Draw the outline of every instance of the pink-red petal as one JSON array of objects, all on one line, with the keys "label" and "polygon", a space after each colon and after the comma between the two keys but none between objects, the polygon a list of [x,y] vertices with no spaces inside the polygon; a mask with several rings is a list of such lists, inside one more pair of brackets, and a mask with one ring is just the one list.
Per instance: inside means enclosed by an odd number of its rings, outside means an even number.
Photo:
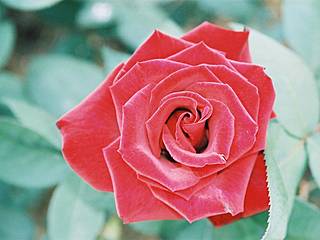
[{"label": "pink-red petal", "polygon": [[120,78],[137,63],[140,62],[155,59],[163,59],[168,57],[192,45],[192,43],[186,41],[181,39],[170,36],[157,30],[155,30],[149,37],[146,41],[141,44],[136,50],[126,63],[122,71],[117,77],[116,82]]},{"label": "pink-red petal", "polygon": [[232,114],[235,118],[235,131],[234,138],[231,149],[230,156],[228,160],[231,162],[235,160],[250,150],[255,142],[256,138],[255,136],[258,130],[258,126],[248,113],[241,103],[237,96],[234,92],[231,87],[225,84],[208,82],[197,82],[187,88],[187,90],[197,92],[203,96],[208,99],[213,99],[219,101],[223,103],[228,107]]},{"label": "pink-red petal", "polygon": [[172,191],[174,191],[188,188],[196,184],[200,179],[193,173],[189,167],[179,165],[171,162],[164,158],[158,158],[154,156],[150,148],[145,125],[140,123],[145,123],[149,114],[148,111],[149,102],[151,94],[152,85],[148,85],[136,93],[125,105],[123,109],[123,124],[121,134],[120,152],[125,162],[139,174],[147,177],[159,183]]},{"label": "pink-red petal", "polygon": [[110,176],[101,150],[120,135],[119,134],[114,107],[110,93],[109,87],[117,74],[123,66],[123,63],[115,69],[99,87],[77,106],[59,119],[57,123],[63,137],[63,144],[62,151],[65,158],[73,170],[77,173],[87,182],[96,189],[104,191],[112,191],[112,186]]},{"label": "pink-red petal", "polygon": [[138,91],[150,83],[156,83],[160,81],[172,73],[180,69],[187,67],[188,65],[167,60],[158,59],[144,62],[138,63],[132,68],[121,78],[111,87],[111,92],[112,96],[116,109],[117,118],[119,126],[121,129],[122,113],[122,108],[127,101]]},{"label": "pink-red petal", "polygon": [[241,218],[250,216],[264,211],[269,208],[269,201],[267,185],[266,173],[266,169],[263,154],[259,153],[253,170],[250,179],[246,194],[244,206],[244,211],[237,215],[233,216],[230,214],[224,214],[210,217],[209,219],[214,225],[219,226],[230,223]]},{"label": "pink-red petal", "polygon": [[117,211],[120,218],[126,223],[149,220],[169,220],[182,218],[181,216],[173,210],[163,203],[155,198],[146,184],[137,179],[136,173],[122,160],[121,155],[117,152],[120,142],[119,138],[103,150],[106,160],[111,175],[115,197]]},{"label": "pink-red petal", "polygon": [[275,91],[273,85],[272,80],[267,76],[262,67],[250,64],[242,63],[233,61],[232,64],[242,75],[248,79],[248,81],[257,87],[260,99],[260,103],[257,124],[258,122],[259,129],[257,133],[257,139],[254,147],[251,152],[259,151],[264,149],[266,144],[266,134],[268,123],[272,115],[272,110],[275,99]]},{"label": "pink-red petal", "polygon": [[208,185],[196,193],[188,200],[185,199],[175,194],[156,187],[150,186],[151,190],[155,197],[162,201],[178,212],[182,216],[190,222],[198,220],[202,218],[225,213],[229,213],[235,215],[243,211],[245,195],[249,180],[255,161],[257,155],[255,154],[241,159],[215,176]]},{"label": "pink-red petal", "polygon": [[247,62],[251,62],[251,59],[248,45],[248,41],[249,31],[235,31],[229,30],[207,22],[204,22],[183,36],[182,39],[186,40],[190,42],[197,43],[202,41],[206,43],[210,47],[226,53],[227,58],[239,61]]}]

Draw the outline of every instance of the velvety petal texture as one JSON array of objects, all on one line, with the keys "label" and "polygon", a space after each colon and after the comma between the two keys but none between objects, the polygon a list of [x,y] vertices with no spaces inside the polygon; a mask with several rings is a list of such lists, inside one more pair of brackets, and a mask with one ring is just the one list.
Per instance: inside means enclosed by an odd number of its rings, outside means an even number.
[{"label": "velvety petal texture", "polygon": [[262,67],[252,64],[248,46],[248,31],[233,31],[205,22],[178,39],[156,30],[139,47],[126,62],[121,64],[113,70],[102,84],[77,106],[59,119],[57,125],[61,131],[63,139],[63,153],[65,158],[75,172],[97,190],[114,192],[118,215],[127,223],[150,220],[183,219],[191,222],[208,217],[213,224],[222,225],[267,210],[269,201],[266,180],[266,170],[263,155],[266,143],[266,134],[268,123],[275,115],[272,110],[275,97],[272,81],[265,73]]}]

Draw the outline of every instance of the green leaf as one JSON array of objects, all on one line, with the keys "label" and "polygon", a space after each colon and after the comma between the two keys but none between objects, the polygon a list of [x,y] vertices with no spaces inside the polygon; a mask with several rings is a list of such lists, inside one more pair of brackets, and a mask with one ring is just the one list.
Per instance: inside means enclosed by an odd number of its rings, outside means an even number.
[{"label": "green leaf", "polygon": [[84,5],[80,11],[78,12],[76,21],[79,26],[85,28],[96,28],[105,26],[113,22],[114,14],[112,5],[108,2],[104,0],[97,0],[93,1],[89,1],[84,3]]},{"label": "green leaf", "polygon": [[201,0],[199,1],[198,1],[200,6],[203,10],[212,13],[213,12],[217,15],[224,18],[229,18],[244,21],[249,20],[252,15],[256,13],[258,9],[258,5],[256,1],[246,0],[239,1],[231,0],[224,0],[223,2],[219,1],[205,0]]},{"label": "green leaf", "polygon": [[308,152],[310,169],[314,178],[320,188],[320,133],[316,133],[316,134],[312,136],[307,139],[307,148]]},{"label": "green leaf", "polygon": [[102,70],[95,65],[85,61],[69,56],[55,54],[57,55],[44,55],[36,57],[32,60],[30,65],[28,67],[26,88],[29,99],[56,116],[58,116],[72,108],[87,96],[91,91],[95,89],[104,78]]},{"label": "green leaf", "polygon": [[8,60],[9,60],[14,47],[15,37],[16,34],[14,25],[13,24],[11,21],[0,21],[0,68],[1,68],[7,64]]},{"label": "green leaf", "polygon": [[108,47],[103,47],[102,50],[102,55],[104,63],[104,68],[106,73],[110,73],[113,69],[115,67],[122,62],[126,61],[129,57],[130,55],[126,53],[118,51]]},{"label": "green leaf", "polygon": [[[291,51],[274,40],[252,29],[250,29],[249,43],[254,63],[259,64],[265,67],[267,72],[273,80],[275,86],[276,94],[275,112],[280,123],[292,134],[296,136],[303,137],[313,131],[319,119],[319,112],[320,108],[319,103],[319,98],[316,83],[313,74],[298,56]],[[238,24],[233,24],[232,26],[238,29],[242,26]]]},{"label": "green leaf", "polygon": [[23,89],[22,80],[16,75],[12,73],[4,71],[0,73],[0,102],[3,97],[8,97],[20,99],[23,98]]},{"label": "green leaf", "polygon": [[35,225],[33,221],[30,217],[28,217],[25,211],[11,208],[0,206],[0,239],[3,240],[30,240],[34,239],[35,235]]},{"label": "green leaf", "polygon": [[34,208],[38,207],[46,196],[44,191],[43,189],[25,188],[16,187],[5,183],[1,181],[0,182],[0,204],[5,207],[8,207],[20,209]]},{"label": "green leaf", "polygon": [[37,10],[50,7],[59,2],[63,0],[0,0],[0,1],[8,7],[9,7],[20,10],[28,11]]},{"label": "green leaf", "polygon": [[319,46],[320,38],[320,2],[317,0],[307,0],[303,1],[291,0],[285,0],[282,5],[283,15],[283,25],[284,33],[286,40],[293,49],[295,49],[314,70],[320,68],[320,44]]},{"label": "green leaf", "polygon": [[297,198],[294,205],[290,219],[288,230],[287,240],[318,240],[320,235],[320,211],[317,207],[302,200]]},{"label": "green leaf", "polygon": [[142,233],[146,235],[157,236],[159,236],[161,232],[163,224],[163,221],[149,221],[145,222],[140,222],[129,224],[130,227],[136,231]]},{"label": "green leaf", "polygon": [[82,33],[68,33],[70,34],[65,34],[55,41],[55,43],[51,50],[54,53],[67,54],[72,55],[77,58],[79,58],[93,60],[97,57],[98,52],[96,48],[95,43],[92,43],[92,42],[88,36]]},{"label": "green leaf", "polygon": [[202,220],[191,224],[187,227],[181,231],[176,234],[176,236],[175,240],[195,240],[193,239],[202,240],[208,240],[215,239],[213,235],[213,225],[207,220]]},{"label": "green leaf", "polygon": [[231,240],[235,239],[239,240],[243,240],[260,239],[263,234],[265,229],[263,224],[260,224],[253,219],[253,217],[249,217],[251,218],[245,218],[228,225],[214,229],[213,234],[214,232],[214,237],[209,239],[216,239]]},{"label": "green leaf", "polygon": [[28,129],[23,127],[12,119],[2,119],[0,121],[0,161],[1,165],[0,174],[0,179],[6,182],[17,186],[26,187],[48,187],[54,185],[63,179],[67,171],[67,167],[60,153],[49,145],[46,140],[34,132]]},{"label": "green leaf", "polygon": [[80,179],[72,175],[60,185],[56,189],[50,202],[47,219],[48,223],[48,235],[51,240],[75,240],[73,239],[82,240],[91,240],[95,239],[104,222],[105,214],[101,209],[96,208],[83,199],[83,195],[87,188],[87,185]]},{"label": "green leaf", "polygon": [[178,25],[171,20],[158,8],[150,2],[145,1],[133,0],[125,0],[121,1],[114,1],[115,13],[118,24],[117,26],[118,34],[122,41],[128,45],[132,49],[136,48],[156,29],[163,31],[168,34],[178,36],[182,34],[182,31]]},{"label": "green leaf", "polygon": [[305,169],[306,157],[303,141],[290,137],[282,128],[279,124],[273,122],[269,127],[268,132],[267,147],[265,154],[267,169],[269,194],[270,198],[270,209],[267,230],[263,238],[267,240],[282,239],[285,237],[288,222],[293,203],[296,190]]},{"label": "green leaf", "polygon": [[175,240],[176,236],[177,236],[178,232],[182,231],[186,228],[190,226],[190,225],[187,221],[183,220],[180,221],[176,220],[165,220],[167,221],[162,221],[162,226],[160,235],[161,239],[168,240]]},{"label": "green leaf", "polygon": [[48,113],[41,109],[26,102],[7,98],[2,101],[9,107],[9,108],[22,125],[23,126],[35,132],[45,139],[55,147],[59,150],[61,146],[60,139],[60,135],[55,124],[56,119]]}]

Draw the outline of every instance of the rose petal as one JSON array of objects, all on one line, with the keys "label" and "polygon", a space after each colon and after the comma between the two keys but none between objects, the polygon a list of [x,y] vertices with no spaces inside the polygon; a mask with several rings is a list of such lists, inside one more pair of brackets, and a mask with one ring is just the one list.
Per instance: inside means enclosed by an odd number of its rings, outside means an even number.
[{"label": "rose petal", "polygon": [[[161,104],[158,108],[156,112],[146,121],[146,126],[148,137],[150,144],[150,146],[154,154],[158,157],[160,156],[160,138],[162,129],[169,117],[176,109],[183,108],[187,109],[192,112],[193,116],[197,115],[197,107],[200,106],[210,105],[210,103],[199,95],[191,92],[180,92],[177,94],[170,94],[161,100]],[[203,127],[204,129],[205,119],[203,119]]]},{"label": "rose petal", "polygon": [[77,106],[60,118],[57,122],[57,126],[59,127],[63,137],[63,142],[62,151],[65,158],[73,170],[79,174],[83,179],[96,189],[104,191],[112,191],[112,185],[108,170],[101,150],[107,145],[119,136],[119,132],[116,120],[115,112],[109,89],[109,87],[117,73],[118,73],[124,64],[120,64],[103,82],[99,87]]},{"label": "rose petal", "polygon": [[158,82],[172,73],[180,69],[187,67],[188,65],[183,64],[167,60],[156,59],[144,62],[138,63],[131,69],[111,87],[111,92],[112,96],[116,109],[118,124],[121,129],[122,115],[122,108],[125,103],[138,91],[150,83],[156,83]]},{"label": "rose petal", "polygon": [[190,168],[173,163],[163,158],[156,158],[152,153],[150,148],[145,126],[144,124],[140,124],[146,122],[149,110],[148,107],[151,94],[152,85],[148,85],[136,93],[125,105],[123,109],[123,123],[121,135],[120,152],[125,162],[139,174],[150,178],[166,187],[172,191],[184,189],[194,185],[199,181],[199,178],[192,172]]},{"label": "rose petal", "polygon": [[117,211],[120,218],[126,223],[149,220],[168,220],[181,218],[181,216],[173,210],[163,203],[155,198],[146,184],[138,180],[135,172],[122,160],[121,156],[117,151],[120,142],[119,138],[107,147],[103,149],[107,164],[111,175],[115,197]]},{"label": "rose petal", "polygon": [[226,53],[227,58],[239,61],[247,62],[251,62],[250,52],[249,54],[248,40],[249,32],[245,30],[241,32],[225,29],[210,23],[204,22],[183,36],[182,39],[186,40],[190,42],[197,43],[202,41],[206,43],[210,47],[222,51]]},{"label": "rose petal", "polygon": [[192,65],[208,64],[215,65],[224,65],[232,69],[234,69],[227,58],[220,52],[207,46],[204,42],[200,42],[187,48],[167,58],[170,60],[187,64]]},{"label": "rose petal", "polygon": [[213,106],[214,112],[208,122],[208,145],[204,152],[196,154],[191,152],[186,151],[180,148],[175,142],[172,136],[164,126],[163,133],[163,140],[166,148],[174,160],[188,166],[195,167],[202,167],[206,165],[219,164],[225,163],[225,158],[228,158],[231,145],[233,140],[234,134],[234,117],[228,109],[223,103],[216,101],[210,100]]},{"label": "rose petal", "polygon": [[203,96],[208,99],[213,99],[221,102],[225,104],[229,109],[232,114],[235,118],[235,132],[230,154],[228,161],[232,161],[238,158],[248,151],[252,147],[256,140],[255,136],[258,129],[257,125],[245,109],[231,87],[225,84],[217,83],[202,82],[198,82],[189,86],[186,90],[197,92]]},{"label": "rose petal", "polygon": [[141,44],[136,50],[126,63],[121,73],[117,78],[118,79],[120,78],[137,63],[140,62],[155,59],[163,59],[168,57],[192,45],[192,43],[170,36],[157,30],[155,30],[149,37],[146,41]]},{"label": "rose petal", "polygon": [[173,92],[182,91],[186,89],[190,85],[197,82],[220,82],[219,79],[210,72],[207,67],[199,65],[201,66],[192,66],[184,68],[173,73],[160,81],[152,91],[151,100],[150,99],[151,112],[153,112],[157,109],[162,98],[169,94]]},{"label": "rose petal", "polygon": [[195,167],[202,167],[206,165],[218,164],[222,164],[225,163],[225,158],[224,160],[223,155],[215,152],[206,153],[200,154],[189,152],[179,147],[172,136],[167,126],[164,126],[163,131],[163,136],[162,138],[165,146],[168,151],[175,161],[176,161],[186,166]]},{"label": "rose petal", "polygon": [[241,159],[236,162],[219,174],[217,174],[207,186],[194,194],[189,200],[182,198],[173,193],[151,186],[150,188],[155,197],[162,201],[175,210],[190,222],[198,220],[205,217],[227,213],[235,215],[243,211],[245,195],[249,180],[257,155],[256,154]]},{"label": "rose petal", "polygon": [[226,214],[215,216],[210,217],[209,219],[214,225],[219,226],[230,223],[243,217],[248,217],[266,210],[269,208],[269,200],[267,187],[266,170],[263,154],[259,153],[253,170],[250,179],[246,194],[244,206],[244,211],[236,216],[232,216],[231,214]]},{"label": "rose petal", "polygon": [[[175,135],[175,138],[177,143],[181,148],[191,152],[193,152],[195,153],[196,151],[190,141],[183,132],[181,126],[183,118],[184,119],[190,115],[192,115],[188,112],[185,112],[181,110],[179,111],[175,111],[171,116],[167,122],[166,124],[168,127],[171,133]],[[164,148],[163,142],[162,144],[161,142],[161,147]]]},{"label": "rose petal", "polygon": [[257,138],[255,145],[252,150],[252,152],[260,151],[264,149],[266,144],[266,134],[268,123],[272,114],[273,105],[275,100],[275,91],[273,85],[272,80],[267,76],[262,67],[250,64],[248,64],[232,61],[232,63],[237,70],[253,84],[257,87],[260,98],[260,103],[258,117],[258,121],[257,121],[259,128],[256,138]]},{"label": "rose petal", "polygon": [[252,118],[256,121],[258,117],[259,107],[259,103],[260,101],[257,87],[251,83],[240,74],[238,72],[234,71],[227,67],[220,65],[214,65],[216,66],[209,65],[205,65],[221,82],[226,84],[230,86],[236,94],[243,105]]}]

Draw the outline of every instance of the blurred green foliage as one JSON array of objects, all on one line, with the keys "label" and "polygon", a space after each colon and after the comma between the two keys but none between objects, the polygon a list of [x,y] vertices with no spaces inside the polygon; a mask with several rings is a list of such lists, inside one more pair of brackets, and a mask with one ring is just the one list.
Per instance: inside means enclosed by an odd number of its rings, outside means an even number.
[{"label": "blurred green foliage", "polygon": [[[306,240],[319,239],[320,233],[320,181],[319,99],[320,65],[320,5],[318,0],[224,0],[220,1],[210,0],[0,0],[0,240],[7,240],[75,240],[109,240],[132,239],[150,240],[227,239],[277,239]],[[184,221],[156,221],[123,225],[117,216],[112,194],[97,192],[72,173],[60,154],[60,137],[55,125],[56,118],[79,102],[102,81],[107,73],[121,61],[125,61],[139,44],[156,28],[170,34],[178,36],[205,20],[236,28],[240,25],[229,23],[236,22],[258,30],[251,30],[250,43],[254,62],[263,65],[275,82],[277,97],[275,109],[278,116],[269,129],[268,148],[266,153],[271,204],[270,213],[263,213],[220,228],[214,228],[206,219],[190,224]]]}]

